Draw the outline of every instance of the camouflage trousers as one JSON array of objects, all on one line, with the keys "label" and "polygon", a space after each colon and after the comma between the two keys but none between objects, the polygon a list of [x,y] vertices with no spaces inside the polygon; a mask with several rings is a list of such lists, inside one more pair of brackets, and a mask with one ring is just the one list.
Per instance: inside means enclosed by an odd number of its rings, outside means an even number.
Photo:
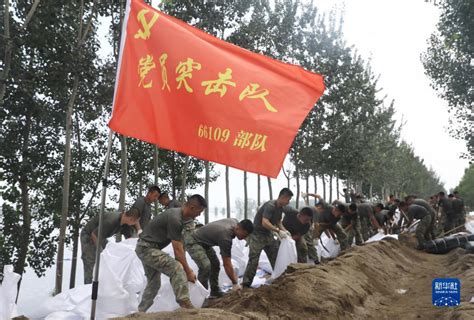
[{"label": "camouflage trousers", "polygon": [[318,240],[314,238],[314,229],[312,225],[310,229],[303,237],[306,243],[307,249],[307,254],[309,258],[310,259],[316,262],[320,261],[319,260],[316,248],[315,246]]},{"label": "camouflage trousers", "polygon": [[362,217],[364,218],[360,218],[360,229],[363,240],[366,241],[370,238],[371,234],[370,230],[371,230],[369,218],[367,217]]},{"label": "camouflage trousers", "polygon": [[421,220],[418,224],[415,233],[419,246],[424,246],[425,242],[431,240],[432,220],[432,218],[430,214],[422,218]]},{"label": "camouflage trousers", "polygon": [[161,250],[160,250],[158,246],[152,243],[139,239],[135,250],[137,255],[142,262],[147,280],[147,284],[141,301],[138,307],[139,311],[145,312],[152,304],[161,286],[161,272],[169,277],[177,302],[190,298],[187,283],[187,278],[181,263]]},{"label": "camouflage trousers", "polygon": [[85,233],[81,233],[80,240],[81,238],[81,248],[82,252],[81,257],[84,267],[84,284],[88,284],[92,283],[93,277],[93,271],[95,263],[96,253],[96,245],[92,241],[89,234]]},{"label": "camouflage trousers", "polygon": [[359,218],[357,216],[357,218],[354,222],[353,220],[349,223],[342,223],[341,226],[346,233],[347,235],[347,241],[349,246],[352,246],[355,237],[355,241],[356,245],[362,245],[363,241],[363,239],[361,229],[361,223]]},{"label": "camouflage trousers", "polygon": [[194,242],[193,234],[195,230],[195,223],[196,222],[192,221],[187,223],[183,226],[182,234],[183,242],[184,249],[188,252],[187,247]]},{"label": "camouflage trousers", "polygon": [[279,247],[279,241],[273,238],[273,236],[271,233],[267,234],[258,233],[253,231],[247,239],[249,246],[249,258],[247,266],[245,271],[243,280],[242,285],[250,287],[253,281],[258,265],[260,255],[263,249],[267,255],[272,268],[274,268]]},{"label": "camouflage trousers", "polygon": [[199,243],[191,236],[188,243],[186,245],[186,250],[190,255],[199,268],[198,279],[201,283],[207,290],[208,286],[209,281],[211,290],[212,291],[219,291],[219,285],[218,281],[220,269],[220,262],[213,247],[210,247]]},{"label": "camouflage trousers", "polygon": [[303,235],[297,240],[296,239],[295,243],[297,254],[297,262],[300,263],[307,263],[308,261],[308,246]]}]

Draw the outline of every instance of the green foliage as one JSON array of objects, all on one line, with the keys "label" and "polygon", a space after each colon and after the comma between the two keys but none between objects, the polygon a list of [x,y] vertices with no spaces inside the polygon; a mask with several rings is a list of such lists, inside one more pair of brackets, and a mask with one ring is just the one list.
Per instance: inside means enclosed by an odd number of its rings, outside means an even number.
[{"label": "green foliage", "polygon": [[422,56],[426,74],[432,79],[432,87],[437,90],[440,96],[448,102],[449,110],[453,116],[451,120],[450,132],[455,137],[466,141],[468,149],[467,158],[474,160],[474,136],[473,132],[474,122],[472,104],[474,100],[474,2],[470,0],[441,0],[434,3],[441,11],[440,19],[437,25],[437,30],[429,37],[427,50]]},{"label": "green foliage", "polygon": [[464,200],[465,204],[466,205],[470,207],[472,212],[474,205],[474,165],[471,165],[470,167],[465,170],[464,175],[456,189]]}]

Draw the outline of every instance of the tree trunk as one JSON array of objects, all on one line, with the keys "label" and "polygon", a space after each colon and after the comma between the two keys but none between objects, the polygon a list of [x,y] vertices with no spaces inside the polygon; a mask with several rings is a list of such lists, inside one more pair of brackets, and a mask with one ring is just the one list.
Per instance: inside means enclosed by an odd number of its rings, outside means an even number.
[{"label": "tree trunk", "polygon": [[297,161],[295,161],[295,168],[296,186],[296,200],[295,198],[296,203],[295,208],[297,209],[299,208],[300,190],[300,181],[299,170],[299,166],[297,163]]},{"label": "tree trunk", "polygon": [[330,175],[329,176],[329,203],[332,203],[333,199],[332,200],[333,188],[333,178],[332,174]]},{"label": "tree trunk", "polygon": [[83,188],[83,176],[82,153],[81,134],[79,118],[76,113],[76,129],[77,143],[78,167],[78,191],[79,197],[77,197],[77,201],[73,224],[73,245],[71,265],[70,280],[69,288],[71,289],[75,287],[75,283],[77,266],[77,258],[79,242],[79,233],[81,218],[80,210],[81,208],[81,201],[83,196],[82,192]]},{"label": "tree trunk", "polygon": [[260,198],[261,192],[260,176],[258,173],[257,178],[257,206],[260,207],[261,201],[261,196]]},{"label": "tree trunk", "polygon": [[[28,252],[30,236],[31,221],[31,217],[29,209],[28,178],[27,174],[29,165],[28,162],[29,160],[28,153],[30,137],[31,123],[31,115],[26,113],[25,129],[23,132],[22,162],[19,182],[21,195],[21,212],[23,223],[20,229],[21,235],[20,242],[18,245],[18,258],[14,268],[14,272],[23,275],[25,267]],[[21,283],[21,279],[18,283],[18,291],[16,299],[17,300]]]},{"label": "tree trunk", "polygon": [[247,173],[248,172],[244,171],[244,219],[248,219],[248,202],[247,185]]},{"label": "tree trunk", "polygon": [[[124,212],[125,208],[125,202],[127,187],[127,180],[128,164],[127,137],[120,135],[121,151],[121,177],[120,184],[119,205],[119,209],[118,207],[119,212]],[[116,237],[116,242],[120,242],[122,238],[121,233],[117,233],[115,239]],[[142,194],[140,191],[140,197]]]},{"label": "tree trunk", "polygon": [[183,167],[182,176],[181,196],[180,198],[182,203],[185,203],[186,197],[185,197],[187,177],[187,172],[189,164],[189,156],[186,156],[185,158],[185,162]]},{"label": "tree trunk", "polygon": [[[314,194],[317,194],[317,178],[316,174],[313,175],[314,185]],[[315,197],[314,201],[314,205],[316,205],[317,200]]]},{"label": "tree trunk", "polygon": [[271,178],[269,177],[267,177],[268,184],[269,194],[270,199],[268,200],[272,200],[273,198],[272,185]]},{"label": "tree trunk", "polygon": [[208,204],[208,205],[205,210],[205,224],[208,224],[209,222],[209,192],[210,170],[210,166],[209,161],[206,161],[205,164],[205,198]]},{"label": "tree trunk", "polygon": [[323,187],[323,198],[326,202],[327,197],[326,199],[326,183],[325,176],[323,175],[321,176]]},{"label": "tree trunk", "polygon": [[[154,160],[153,164],[154,174],[154,185],[158,186],[159,180],[159,150],[157,146],[155,144],[154,149]],[[158,213],[158,201],[155,201],[154,206],[155,211],[155,215],[159,214]]]},{"label": "tree trunk", "polygon": [[[306,182],[306,186],[305,193],[308,194],[309,192],[309,174],[307,174],[305,178]],[[310,198],[306,197],[307,200],[305,200],[305,204],[308,205],[309,205],[308,199]]]},{"label": "tree trunk", "polygon": [[369,189],[369,201],[371,201],[373,192],[372,188],[373,188],[372,182],[371,184],[370,182]]},{"label": "tree trunk", "polygon": [[339,180],[339,176],[337,173],[336,178],[336,192],[337,194],[336,199],[339,199],[340,195]]},{"label": "tree trunk", "polygon": [[4,5],[4,34],[3,36],[5,45],[4,48],[3,69],[0,73],[0,104],[2,104],[3,99],[5,95],[6,89],[6,83],[8,78],[11,65],[11,59],[13,48],[12,40],[10,37],[10,10],[9,12],[10,5],[9,0],[5,0]]},{"label": "tree trunk", "polygon": [[171,178],[172,189],[173,199],[176,199],[176,180],[175,178],[177,175],[175,164],[175,152],[172,151],[171,154],[172,154],[171,169],[171,174],[172,180]]},{"label": "tree trunk", "polygon": [[64,245],[66,233],[68,213],[69,213],[69,198],[70,176],[71,148],[72,122],[72,118],[73,108],[79,84],[79,77],[77,73],[74,77],[73,89],[72,94],[68,102],[65,127],[66,127],[65,153],[64,158],[64,171],[63,180],[62,203],[60,223],[60,230],[58,242],[58,249],[56,265],[56,273],[55,294],[62,293],[63,258],[64,260]]},{"label": "tree trunk", "polygon": [[230,167],[226,166],[225,171],[225,175],[226,193],[226,204],[227,214],[227,218],[230,218],[231,216],[230,198],[230,194],[229,177],[229,168]]}]

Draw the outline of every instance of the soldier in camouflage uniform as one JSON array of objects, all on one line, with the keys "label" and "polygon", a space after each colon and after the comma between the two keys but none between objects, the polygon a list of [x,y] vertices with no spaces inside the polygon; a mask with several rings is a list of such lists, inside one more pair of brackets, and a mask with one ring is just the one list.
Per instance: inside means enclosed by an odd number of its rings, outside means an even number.
[{"label": "soldier in camouflage uniform", "polygon": [[414,219],[420,219],[415,232],[418,243],[416,249],[423,250],[425,243],[431,239],[431,222],[432,220],[430,212],[422,206],[414,204],[410,205],[409,206],[407,202],[403,201],[399,203],[399,209],[407,214],[408,220],[407,226],[411,225]]},{"label": "soldier in camouflage uniform", "polygon": [[210,297],[213,298],[222,296],[218,281],[220,269],[220,263],[213,246],[218,246],[220,250],[225,271],[233,285],[232,290],[235,291],[242,289],[238,283],[238,275],[235,274],[231,259],[231,251],[233,239],[236,237],[240,240],[246,239],[253,230],[253,225],[251,221],[247,219],[238,222],[238,220],[233,218],[229,218],[212,222],[198,229],[190,236],[190,240],[186,249],[198,266],[199,268],[198,278],[204,287],[208,288],[210,282]]},{"label": "soldier in camouflage uniform", "polygon": [[304,235],[308,234],[311,226],[314,213],[314,209],[309,207],[305,207],[298,211],[292,208],[289,210],[284,209],[285,215],[283,222],[284,227],[289,231],[292,237],[295,241],[297,252],[297,261],[300,263],[307,263],[308,253],[308,245],[305,240]]},{"label": "soldier in camouflage uniform", "polygon": [[[84,284],[92,283],[93,271],[96,255],[96,254],[99,220],[99,215],[97,215],[87,223],[81,231],[80,237],[81,239],[82,258],[84,266]],[[133,208],[124,213],[104,213],[103,220],[103,226],[101,236],[101,252],[108,242],[106,239],[116,234],[124,231],[126,227],[138,225],[140,214],[139,209]]]},{"label": "soldier in camouflage uniform", "polygon": [[254,219],[254,230],[248,239],[249,249],[249,258],[242,283],[243,287],[250,287],[253,281],[258,265],[260,254],[263,249],[266,253],[272,268],[274,268],[279,247],[279,241],[275,237],[285,238],[291,234],[283,227],[282,220],[283,208],[288,205],[293,193],[289,188],[284,188],[280,191],[278,199],[268,201],[260,207]]},{"label": "soldier in camouflage uniform", "polygon": [[348,238],[348,244],[351,245],[353,244],[355,238],[356,245],[363,245],[363,240],[361,232],[361,224],[357,209],[357,205],[355,203],[351,203],[347,208],[346,213],[342,216],[341,221],[341,226],[347,234]]},{"label": "soldier in camouflage uniform", "polygon": [[[142,262],[147,280],[147,284],[141,301],[138,307],[139,311],[146,311],[151,305],[161,286],[161,272],[169,277],[176,299],[179,305],[184,308],[193,308],[189,298],[189,294],[187,285],[187,281],[195,282],[196,278],[194,273],[187,263],[185,253],[182,242],[182,232],[184,222],[197,218],[207,206],[206,200],[200,195],[192,195],[183,207],[169,209],[158,215],[151,221],[150,221],[141,234],[137,243],[136,251],[137,255]],[[161,250],[171,243],[173,247],[175,259]]]}]

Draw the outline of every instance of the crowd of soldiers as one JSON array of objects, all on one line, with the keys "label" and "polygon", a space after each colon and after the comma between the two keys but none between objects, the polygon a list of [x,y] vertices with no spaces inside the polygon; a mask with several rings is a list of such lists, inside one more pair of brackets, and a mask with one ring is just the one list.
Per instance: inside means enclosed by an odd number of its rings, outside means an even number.
[{"label": "crowd of soldiers", "polygon": [[[210,289],[210,297],[219,297],[223,294],[219,286],[220,262],[213,247],[219,247],[224,269],[232,284],[232,292],[251,287],[257,269],[261,252],[265,251],[271,265],[274,269],[281,239],[291,238],[295,241],[298,262],[320,264],[316,246],[323,233],[338,242],[342,252],[353,245],[361,245],[376,233],[390,234],[403,232],[416,226],[417,249],[423,249],[425,242],[455,230],[461,230],[465,222],[465,211],[463,201],[456,192],[446,197],[443,191],[427,200],[408,195],[402,202],[391,195],[386,203],[371,203],[364,201],[362,196],[344,189],[344,201],[337,200],[329,205],[319,194],[302,194],[306,201],[306,206],[298,210],[289,205],[293,192],[288,188],[283,188],[276,199],[265,202],[257,211],[253,222],[247,219],[239,221],[233,218],[222,219],[203,225],[198,224],[196,219],[208,205],[206,201],[200,194],[191,195],[184,204],[172,199],[157,186],[152,186],[145,197],[139,197],[128,211],[104,214],[101,242],[101,250],[105,247],[106,239],[118,233],[128,237],[138,237],[136,253],[143,265],[147,282],[138,311],[145,311],[152,305],[161,285],[161,273],[168,276],[178,304],[183,308],[192,308],[187,282],[194,282],[198,279],[204,287]],[[84,283],[91,283],[97,244],[99,217],[97,216],[88,222],[81,232],[82,256],[84,267]],[[248,261],[241,285],[232,264],[231,251],[234,237],[240,240],[245,239],[249,248]],[[189,254],[199,268],[197,278],[187,262],[185,251]],[[163,206],[164,211],[153,217],[151,213],[151,205],[157,201]],[[170,243],[173,248],[174,258],[162,250]],[[309,197],[315,198],[315,206],[309,205]]]}]

